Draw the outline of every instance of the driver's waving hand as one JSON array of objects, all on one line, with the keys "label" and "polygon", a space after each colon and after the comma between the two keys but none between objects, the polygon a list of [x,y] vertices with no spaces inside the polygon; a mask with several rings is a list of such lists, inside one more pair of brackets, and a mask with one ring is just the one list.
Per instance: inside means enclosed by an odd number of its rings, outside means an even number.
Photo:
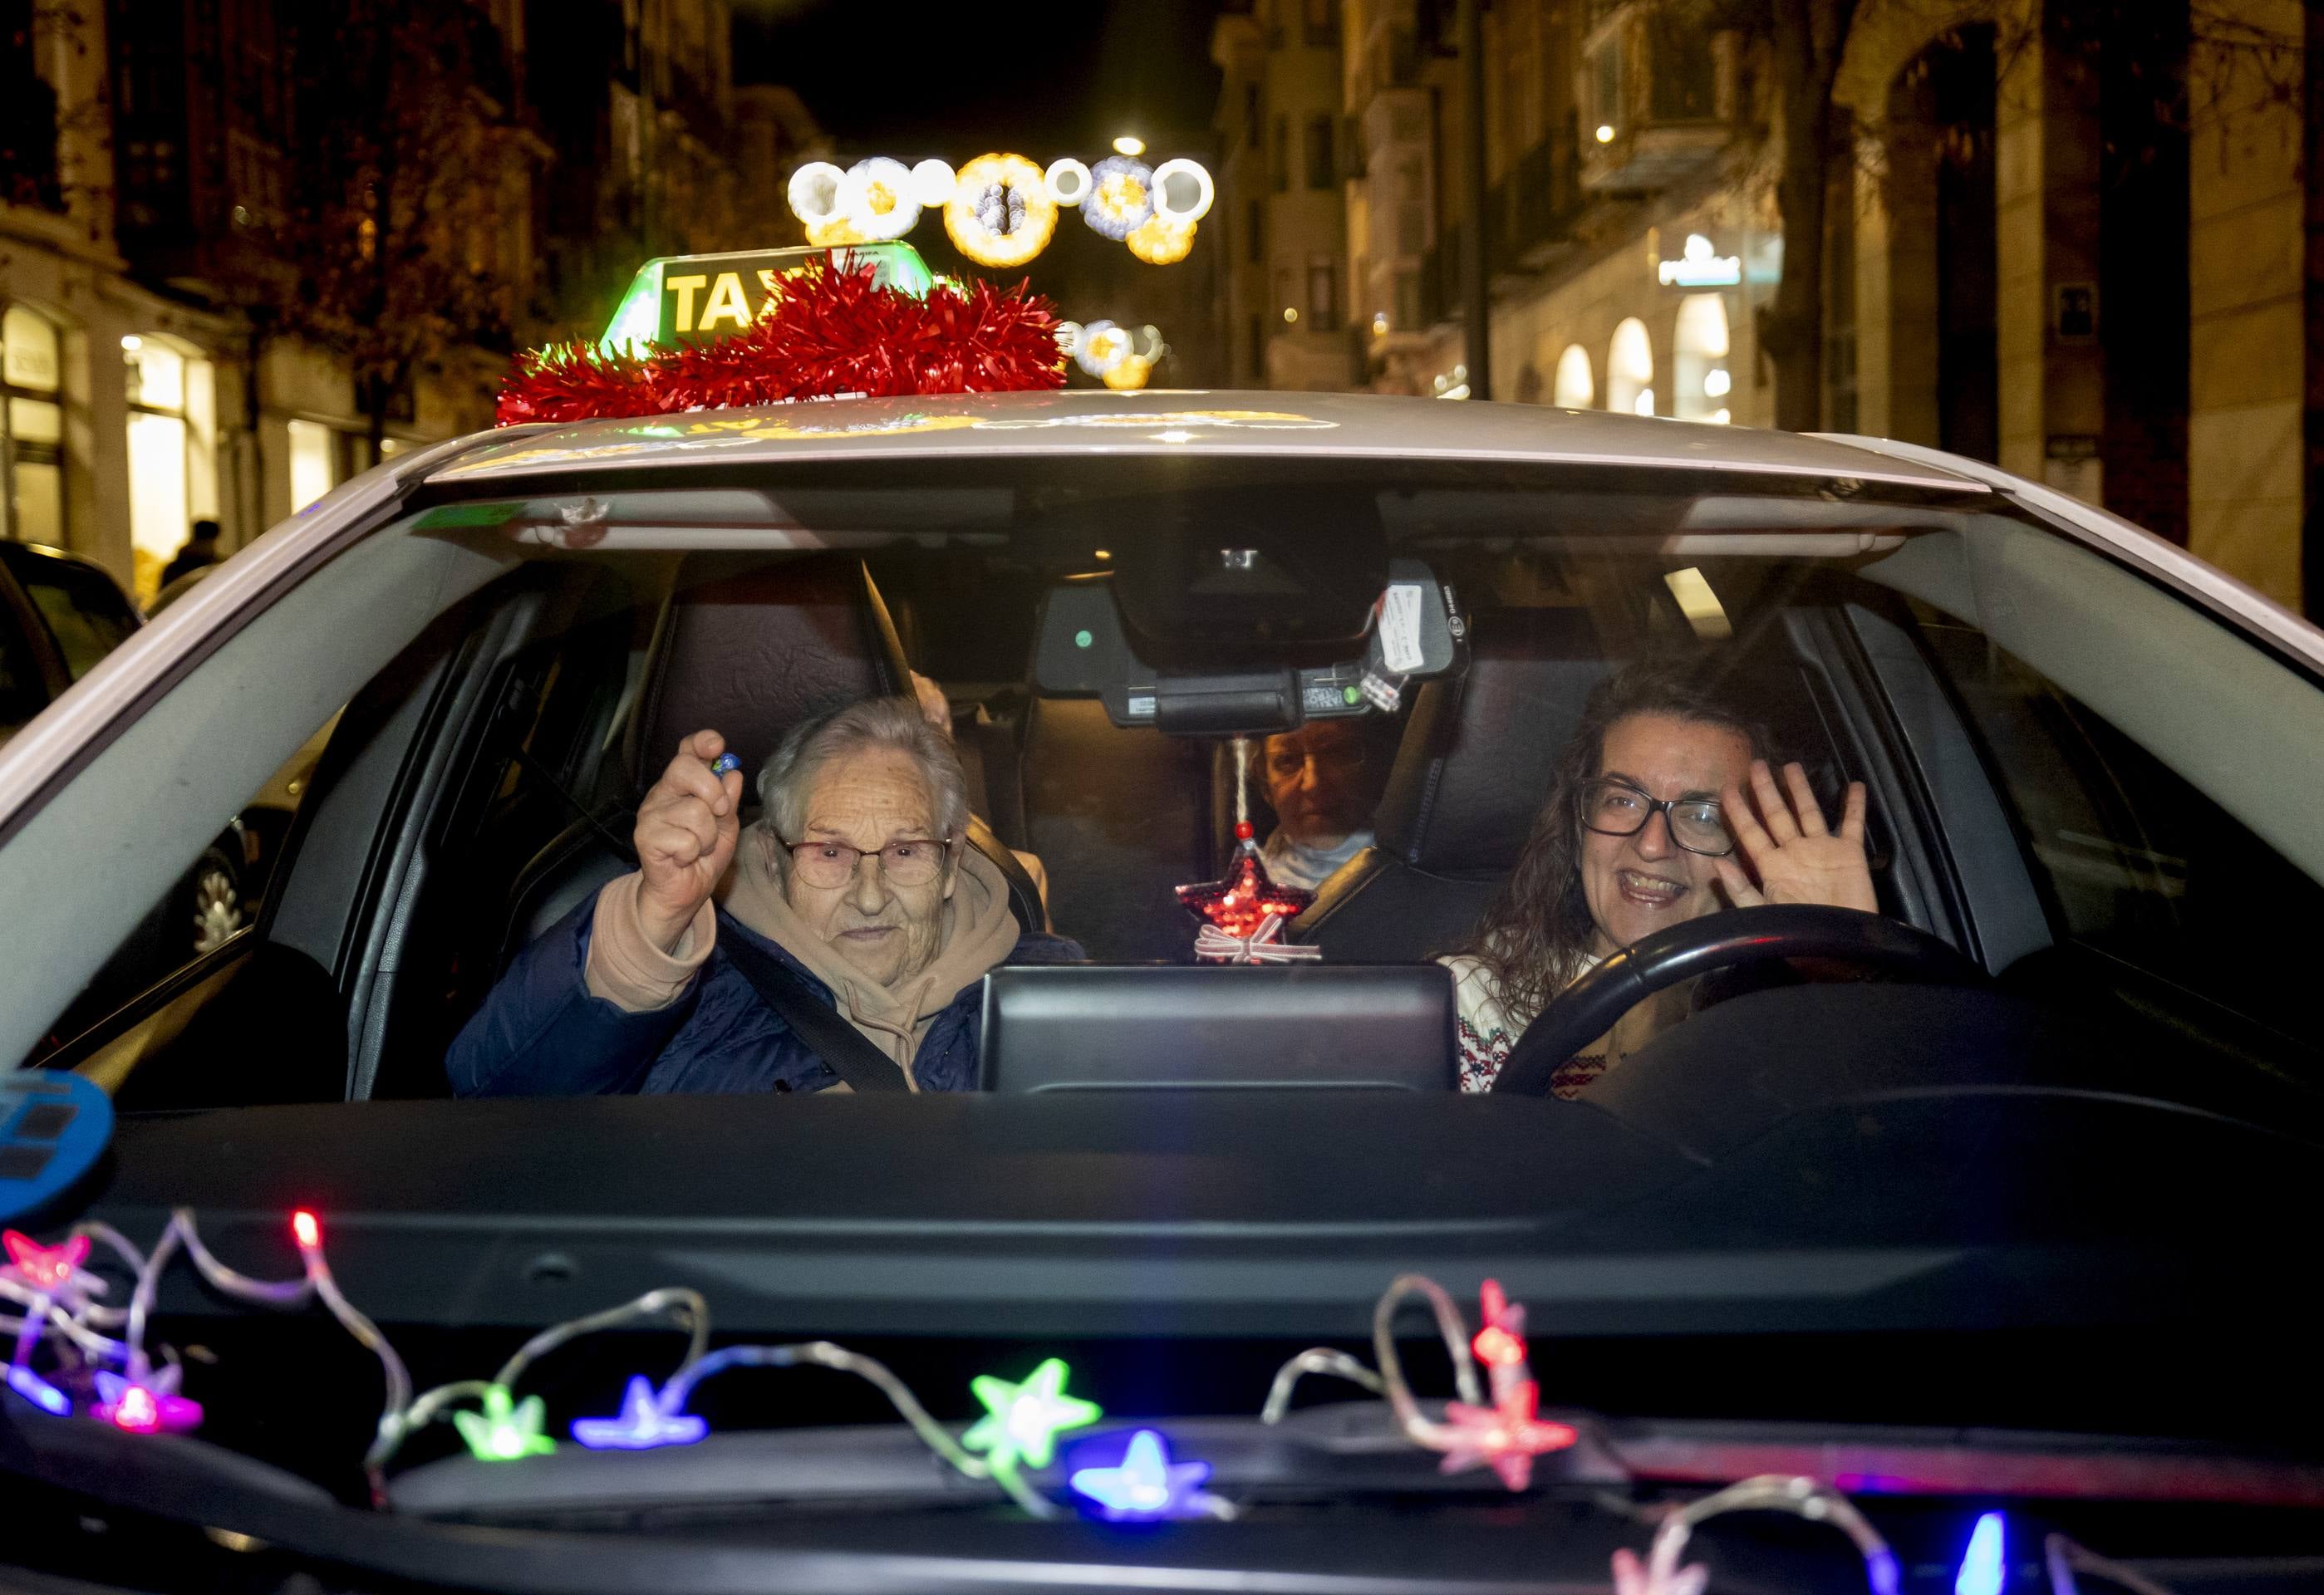
[{"label": "driver's waving hand", "polygon": [[[1779,785],[1764,730],[1709,687],[1699,667],[1650,660],[1622,670],[1596,688],[1555,768],[1546,799],[1511,877],[1463,946],[1444,960],[1455,973],[1462,1089],[1489,1091],[1519,1036],[1558,993],[1610,954],[1657,931],[1726,907],[1788,902],[1877,909],[1865,848],[1866,788],[1851,782],[1838,830],[1831,829],[1798,763],[1784,766]],[[1569,1098],[1690,1011],[1691,982],[1659,991],[1556,1070],[1553,1092]]]}]

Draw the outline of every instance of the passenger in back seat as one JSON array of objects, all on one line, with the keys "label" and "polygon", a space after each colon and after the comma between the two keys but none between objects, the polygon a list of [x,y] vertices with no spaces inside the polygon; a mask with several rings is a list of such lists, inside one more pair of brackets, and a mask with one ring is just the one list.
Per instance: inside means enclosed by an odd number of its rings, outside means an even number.
[{"label": "passenger in back seat", "polygon": [[1311,891],[1375,840],[1370,823],[1379,785],[1363,720],[1325,719],[1309,722],[1296,731],[1267,737],[1259,762],[1267,795],[1279,822],[1261,851],[1272,880]]},{"label": "passenger in back seat", "polygon": [[713,770],[726,744],[715,730],[689,735],[639,810],[635,836],[641,868],[614,880],[521,954],[450,1048],[447,1071],[460,1095],[816,1091],[843,1083],[842,1071],[774,1010],[744,968],[771,960],[798,996],[834,1009],[869,1046],[830,1046],[912,1090],[964,1091],[977,1084],[982,977],[1001,962],[1064,962],[1082,956],[1072,942],[1019,930],[1001,870],[963,842],[968,806],[957,757],[909,698],[869,699],[806,722],[787,735],[759,776],[763,817],[746,831],[740,825],[742,775]]}]

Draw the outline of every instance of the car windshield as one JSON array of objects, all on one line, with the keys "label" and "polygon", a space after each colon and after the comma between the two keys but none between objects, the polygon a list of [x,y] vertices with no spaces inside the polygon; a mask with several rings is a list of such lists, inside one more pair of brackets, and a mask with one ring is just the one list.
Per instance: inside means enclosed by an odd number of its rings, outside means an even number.
[{"label": "car windshield", "polygon": [[[1565,1406],[1618,1415],[2074,1429],[2290,1444],[2313,1404],[2255,1401],[2264,1376],[2225,1357],[2158,1378],[2138,1415],[2108,1406],[2122,1371],[2175,1345],[2264,1241],[2189,1215],[2182,1179],[2242,1214],[2302,1210],[2324,1032],[2304,991],[2305,941],[2265,929],[2324,917],[2324,840],[2309,779],[2324,699],[2308,669],[2188,593],[1961,478],[1861,456],[1862,474],[1196,447],[764,459],[709,423],[518,436],[408,480],[227,625],[229,571],[147,629],[221,625],[5,843],[12,956],[78,976],[6,1014],[21,1056],[102,1085],[121,1121],[105,1213],[132,1272],[173,1209],[198,1268],[152,1305],[214,1358],[257,1355],[233,1307],[322,1288],[325,1233],[347,1249],[346,1295],[318,1297],[368,1346],[389,1323],[388,1410],[360,1470],[365,1397],[294,1440],[193,1363],[142,1389],[159,1425],[198,1391],[213,1442],[420,1512],[482,1511],[475,1458],[525,1455],[549,1405],[586,1447],[760,1423],[746,1380],[695,1383],[772,1357],[966,1391],[980,1348],[1018,1336],[1066,1360],[1004,1356],[1014,1394],[1073,1428],[1065,1360],[1122,1388],[1158,1336],[1201,1365],[1126,1401],[1179,1415],[1284,1406],[1304,1371],[1369,1381],[1366,1314],[1399,1274],[1493,1275],[1479,1328],[1523,1292]],[[806,1408],[821,1422],[904,1415],[973,1480],[994,1473],[969,1409],[921,1413],[909,1394]],[[576,1324],[690,1329],[692,1351],[558,1352]],[[1482,1397],[1459,1308],[1427,1281],[1459,1334],[1411,1376]],[[1050,1442],[1019,1437],[1001,1484],[1037,1512]],[[506,1514],[569,1510],[577,1474],[539,1496],[510,1484]],[[622,1390],[633,1360],[681,1371]],[[1926,1379],[1863,1378],[1909,1357]]]}]

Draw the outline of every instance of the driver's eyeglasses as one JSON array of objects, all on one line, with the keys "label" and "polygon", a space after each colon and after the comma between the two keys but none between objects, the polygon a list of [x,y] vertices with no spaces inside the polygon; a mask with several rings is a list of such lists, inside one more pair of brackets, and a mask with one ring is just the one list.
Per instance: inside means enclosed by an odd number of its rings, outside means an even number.
[{"label": "driver's eyeglasses", "polygon": [[[849,885],[866,853],[845,844],[828,841],[786,843],[799,876],[809,886],[834,890]],[[949,840],[914,839],[893,842],[876,852],[881,874],[890,885],[910,887],[928,884],[939,875],[949,844]]]},{"label": "driver's eyeglasses", "polygon": [[1578,816],[1584,827],[1605,835],[1631,835],[1642,831],[1657,809],[1665,815],[1672,840],[1683,850],[1707,856],[1725,856],[1734,851],[1735,843],[1723,824],[1720,804],[1716,799],[1695,798],[1659,800],[1630,782],[1602,777],[1582,784],[1578,798]]},{"label": "driver's eyeglasses", "polygon": [[1318,781],[1350,779],[1363,769],[1365,762],[1364,751],[1360,747],[1333,748],[1312,751],[1286,749],[1271,751],[1265,756],[1265,769],[1270,780],[1295,780],[1311,765]]}]

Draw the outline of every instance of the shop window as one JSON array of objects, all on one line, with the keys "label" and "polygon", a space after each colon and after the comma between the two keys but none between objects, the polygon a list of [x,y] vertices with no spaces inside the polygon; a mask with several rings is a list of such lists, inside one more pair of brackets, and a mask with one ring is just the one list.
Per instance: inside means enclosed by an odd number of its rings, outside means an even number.
[{"label": "shop window", "polygon": [[1622,101],[1623,62],[1618,37],[1609,38],[1590,56],[1591,104],[1590,108],[1591,137],[1599,143],[1609,143],[1620,133],[1625,122]]},{"label": "shop window", "polygon": [[25,541],[63,546],[65,532],[62,456],[61,339],[57,324],[26,306],[15,305],[0,313],[0,534]]},{"label": "shop window", "polygon": [[1729,365],[1729,326],[1723,295],[1713,293],[1689,294],[1680,304],[1674,334],[1671,412],[1679,419],[1721,423],[1729,422],[1732,379]]},{"label": "shop window", "polygon": [[295,419],[288,423],[290,443],[289,456],[291,510],[294,514],[319,499],[337,484],[338,475],[337,447],[332,429],[318,423]]},{"label": "shop window", "polygon": [[1633,317],[1618,324],[1609,346],[1607,368],[1607,409],[1618,413],[1655,414],[1655,365],[1650,338],[1644,322]]},{"label": "shop window", "polygon": [[209,362],[155,337],[133,335],[121,339],[125,372],[134,593],[141,604],[151,604],[157,594],[161,571],[186,542],[193,521],[217,518],[215,371]]},{"label": "shop window", "polygon": [[1586,350],[1579,344],[1568,345],[1561,355],[1554,370],[1552,395],[1553,405],[1572,409],[1591,408],[1596,401],[1596,389],[1591,361]]}]

